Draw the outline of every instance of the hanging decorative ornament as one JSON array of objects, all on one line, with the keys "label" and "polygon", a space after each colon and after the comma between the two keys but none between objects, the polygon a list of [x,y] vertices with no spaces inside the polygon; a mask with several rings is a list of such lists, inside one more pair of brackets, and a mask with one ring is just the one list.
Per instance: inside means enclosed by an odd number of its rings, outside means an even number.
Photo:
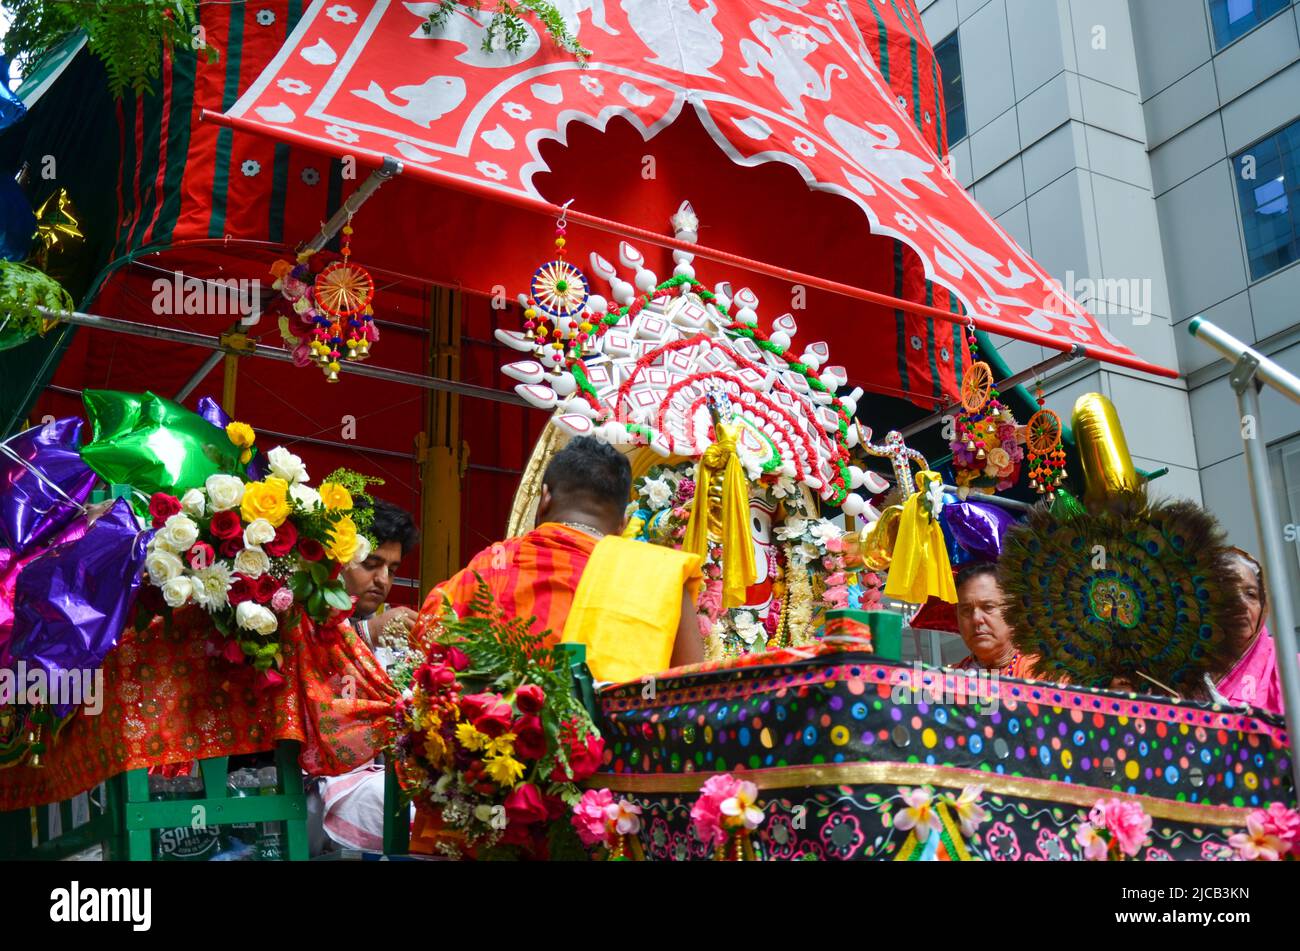
[{"label": "hanging decorative ornament", "polygon": [[566,259],[566,245],[567,217],[563,212],[555,225],[555,258],[538,267],[530,283],[530,294],[525,300],[525,336],[535,342],[534,352],[545,370],[559,376],[566,364],[565,349],[567,344],[569,359],[580,360],[596,326],[585,312],[590,295],[589,283],[582,271]]},{"label": "hanging decorative ornament", "polygon": [[81,229],[80,213],[74,206],[66,189],[61,187],[50,194],[35,210],[36,226],[30,250],[28,263],[58,280],[67,281],[73,269],[74,259],[84,244],[86,236]]},{"label": "hanging decorative ornament", "polygon": [[1056,493],[1067,474],[1065,467],[1065,453],[1061,446],[1062,425],[1058,414],[1044,407],[1044,397],[1042,386],[1037,386],[1035,393],[1039,408],[1025,425],[1025,439],[1029,453],[1030,471],[1030,486],[1040,495],[1046,495],[1049,503],[1054,501]]},{"label": "hanging decorative ornament", "polygon": [[960,498],[964,501],[974,487],[991,494],[1010,488],[1017,481],[1024,452],[1021,446],[1024,438],[1009,407],[1002,404],[990,365],[978,359],[979,349],[973,323],[967,326],[969,350],[973,361],[963,375],[961,387],[961,412],[955,417],[950,442],[954,475]]},{"label": "hanging decorative ornament", "polygon": [[374,280],[369,271],[351,260],[351,238],[353,230],[350,217],[342,232],[340,259],[322,268],[313,281],[309,264],[314,251],[306,250],[298,254],[296,266],[281,260],[272,265],[273,285],[291,305],[291,313],[278,319],[282,338],[294,351],[294,360],[297,365],[318,364],[330,382],[337,382],[342,360],[363,361],[369,357],[370,345],[380,338],[373,317]]}]

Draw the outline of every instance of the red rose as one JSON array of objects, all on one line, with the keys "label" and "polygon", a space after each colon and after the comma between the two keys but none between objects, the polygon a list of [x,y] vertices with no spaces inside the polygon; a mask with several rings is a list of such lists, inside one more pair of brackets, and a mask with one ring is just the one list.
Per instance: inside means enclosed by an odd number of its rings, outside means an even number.
[{"label": "red rose", "polygon": [[231,607],[235,607],[241,603],[248,601],[255,600],[256,582],[252,579],[242,574],[236,574],[228,593],[228,599]]},{"label": "red rose", "polygon": [[277,528],[274,539],[264,544],[263,548],[268,555],[274,557],[282,557],[288,555],[298,540],[297,530],[291,522],[286,520]]},{"label": "red rose", "polygon": [[553,821],[569,814],[571,809],[562,799],[557,796],[545,796],[545,803],[547,810],[547,817],[548,821]]},{"label": "red rose", "polygon": [[512,723],[513,713],[509,704],[505,702],[503,698],[494,695],[483,711],[473,722],[473,726],[480,732],[490,737],[497,737],[508,731]]},{"label": "red rose", "polygon": [[166,493],[156,492],[151,497],[149,505],[149,512],[153,519],[153,527],[157,528],[162,527],[168,518],[182,511],[181,504],[178,499]]},{"label": "red rose", "polygon": [[285,678],[276,671],[268,669],[259,673],[254,683],[254,689],[259,693],[277,688],[285,683]]},{"label": "red rose", "polygon": [[464,670],[469,667],[470,661],[468,655],[463,651],[456,647],[452,646],[447,648],[446,657],[446,662],[455,670],[459,672]]},{"label": "red rose", "polygon": [[298,552],[303,559],[309,562],[315,562],[323,558],[325,553],[322,544],[314,539],[303,537],[298,540]]},{"label": "red rose", "polygon": [[566,752],[569,762],[569,769],[565,770],[558,762],[550,777],[552,781],[580,782],[591,777],[599,768],[602,762],[604,753],[604,740],[593,733],[589,733],[582,741],[570,735],[566,740]]},{"label": "red rose", "polygon": [[517,753],[526,759],[533,760],[539,759],[545,755],[547,749],[545,737],[540,720],[535,716],[526,716],[517,719],[511,728],[516,737],[514,746]]},{"label": "red rose", "polygon": [[430,664],[426,663],[417,668],[414,675],[416,682],[427,693],[432,694],[437,693],[455,683],[455,672],[445,665],[441,664]]},{"label": "red rose", "polygon": [[495,699],[495,695],[484,693],[480,693],[462,696],[459,704],[463,720],[471,722],[479,717],[484,711],[489,703]]},{"label": "red rose", "polygon": [[515,703],[519,711],[524,714],[537,714],[543,709],[545,694],[541,687],[535,684],[524,684],[515,691]]},{"label": "red rose", "polygon": [[209,525],[210,532],[217,539],[225,540],[241,538],[243,529],[238,513],[233,510],[226,510],[214,514]]},{"label": "red rose", "polygon": [[219,548],[220,553],[224,558],[231,559],[235,558],[244,547],[242,537],[236,537],[227,539],[221,542]]},{"label": "red rose", "polygon": [[526,825],[545,820],[548,815],[548,810],[542,794],[536,786],[530,783],[524,783],[516,787],[505,799],[504,806],[509,824]]},{"label": "red rose", "polygon": [[245,655],[238,641],[234,639],[226,640],[220,655],[233,664],[240,664],[244,663]]},{"label": "red rose", "polygon": [[265,573],[257,577],[254,588],[254,598],[260,604],[265,604],[269,603],[273,595],[280,588],[280,582],[269,574]]},{"label": "red rose", "polygon": [[189,552],[190,567],[194,570],[201,570],[211,566],[215,559],[215,551],[212,546],[205,542],[195,542]]}]

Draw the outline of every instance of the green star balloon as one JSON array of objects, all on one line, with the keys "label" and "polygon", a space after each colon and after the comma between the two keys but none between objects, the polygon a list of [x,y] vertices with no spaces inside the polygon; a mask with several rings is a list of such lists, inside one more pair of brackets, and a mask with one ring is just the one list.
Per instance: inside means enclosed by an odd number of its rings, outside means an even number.
[{"label": "green star balloon", "polygon": [[240,452],[223,431],[174,401],[146,392],[142,394],[88,389],[82,393],[86,414],[93,427],[93,440],[80,451],[84,462],[109,483],[129,484],[147,495],[161,490],[178,496],[190,488],[201,486],[210,475],[221,473],[239,475],[244,469],[239,463]]}]

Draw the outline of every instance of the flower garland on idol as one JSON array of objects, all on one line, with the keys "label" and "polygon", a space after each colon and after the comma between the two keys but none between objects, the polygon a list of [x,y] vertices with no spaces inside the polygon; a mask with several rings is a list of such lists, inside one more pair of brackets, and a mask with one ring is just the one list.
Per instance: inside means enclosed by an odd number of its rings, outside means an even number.
[{"label": "flower garland on idol", "polygon": [[[247,665],[255,674],[255,686],[262,689],[281,685],[286,637],[304,616],[315,623],[318,638],[337,636],[337,626],[352,613],[353,604],[339,575],[345,565],[365,560],[373,546],[365,531],[373,514],[369,506],[357,507],[356,500],[367,501],[366,485],[382,481],[340,469],[315,489],[308,485],[308,472],[299,457],[280,446],[267,453],[268,476],[258,482],[224,474],[209,475],[202,488],[191,488],[179,497],[156,491],[148,504],[155,533],[148,543],[145,564],[148,581],[158,594],[141,597],[138,627],[157,614],[170,623],[174,612],[194,607],[205,612],[222,638],[214,650],[234,665]],[[252,429],[234,421],[226,429],[233,442],[251,456]]]},{"label": "flower garland on idol", "polygon": [[575,694],[569,656],[530,629],[530,618],[506,618],[481,580],[465,618],[459,618],[446,604],[438,617],[424,613],[411,632],[411,644],[423,659],[413,671],[395,713],[396,730],[390,750],[405,797],[417,804],[416,840],[429,840],[436,852],[453,857],[493,858],[526,857],[574,858],[583,855],[576,831],[563,819],[582,797],[577,784],[593,776],[604,759],[604,743]]}]

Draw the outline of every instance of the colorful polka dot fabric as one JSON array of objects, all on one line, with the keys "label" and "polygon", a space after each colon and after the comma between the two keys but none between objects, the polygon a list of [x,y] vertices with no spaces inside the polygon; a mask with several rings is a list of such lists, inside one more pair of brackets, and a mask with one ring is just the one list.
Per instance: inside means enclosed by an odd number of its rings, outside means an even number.
[{"label": "colorful polka dot fabric", "polygon": [[[1058,860],[1084,857],[1074,832],[1097,800],[1118,795],[1138,801],[1154,823],[1139,859],[1230,859],[1229,835],[1243,828],[1249,811],[1277,801],[1294,807],[1286,733],[1280,718],[1204,705],[904,665],[824,645],[749,657],[740,665],[712,664],[677,671],[654,682],[609,686],[600,695],[608,764],[589,784],[607,787],[643,807],[642,843],[650,859],[686,860],[713,854],[691,831],[690,809],[701,784],[713,773],[728,772],[757,783],[766,818],[754,837],[756,852],[769,859],[981,858],[995,860]],[[967,786],[979,786],[984,820],[964,834],[949,808],[942,810],[943,828],[925,848],[896,824],[909,790],[926,789],[937,803],[953,800]]]}]

